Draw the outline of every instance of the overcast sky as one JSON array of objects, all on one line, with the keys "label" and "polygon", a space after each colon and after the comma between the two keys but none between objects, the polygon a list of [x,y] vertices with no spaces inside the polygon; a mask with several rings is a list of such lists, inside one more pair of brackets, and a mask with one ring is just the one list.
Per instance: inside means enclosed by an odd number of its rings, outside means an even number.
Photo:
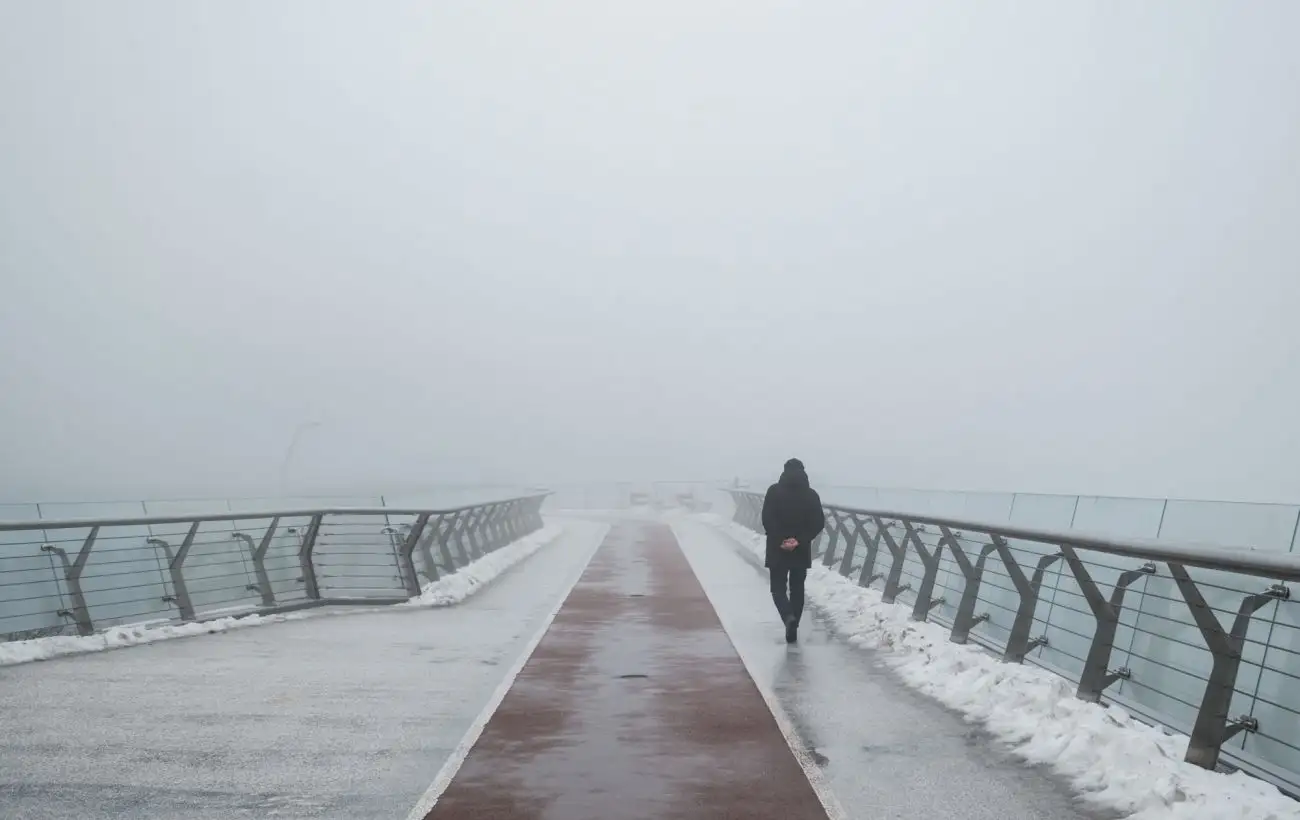
[{"label": "overcast sky", "polygon": [[295,428],[305,423],[288,472],[293,491],[370,491],[431,483],[773,475],[790,454],[804,458],[816,482],[1300,501],[1300,3],[1277,2],[908,3],[682,0],[647,2],[0,2],[0,500],[275,492]]}]

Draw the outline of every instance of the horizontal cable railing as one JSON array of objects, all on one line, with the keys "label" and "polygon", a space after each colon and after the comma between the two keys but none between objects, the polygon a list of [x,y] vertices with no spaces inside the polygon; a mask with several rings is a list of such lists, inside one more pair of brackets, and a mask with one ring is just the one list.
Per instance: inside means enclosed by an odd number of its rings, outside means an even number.
[{"label": "horizontal cable railing", "polygon": [[88,635],[112,625],[200,621],[234,614],[273,613],[326,605],[398,603],[420,594],[423,585],[458,571],[469,563],[542,527],[544,493],[448,509],[344,507],[92,519],[0,521],[0,642],[64,634]]},{"label": "horizontal cable railing", "polygon": [[[814,560],[863,586],[879,585],[884,602],[910,605],[913,620],[934,620],[950,628],[953,643],[978,643],[1011,663],[1030,661],[1077,682],[1076,696],[1089,702],[1114,702],[1141,717],[1189,734],[1187,761],[1211,769],[1223,761],[1264,777],[1294,794],[1300,789],[1300,611],[1287,584],[1300,581],[1300,555],[1262,550],[1091,535],[901,512],[825,505],[827,528],[814,544]],[[761,534],[762,494],[730,489],[736,522]]]}]

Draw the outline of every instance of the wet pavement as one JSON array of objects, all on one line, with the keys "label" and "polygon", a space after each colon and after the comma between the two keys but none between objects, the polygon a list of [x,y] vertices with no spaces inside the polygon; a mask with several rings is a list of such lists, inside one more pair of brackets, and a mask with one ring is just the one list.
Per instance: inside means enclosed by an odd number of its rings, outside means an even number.
[{"label": "wet pavement", "polygon": [[332,615],[0,669],[0,818],[7,820],[66,820],[73,818],[224,820],[333,818],[401,820],[429,786],[431,778],[484,708],[494,688],[558,605],[608,530],[607,525],[573,520],[564,535],[460,605],[444,609],[390,609]]},{"label": "wet pavement", "polygon": [[447,787],[427,815],[428,820],[475,819],[582,820],[744,818],[748,820],[825,820],[827,815],[667,526],[632,522],[615,525]]},{"label": "wet pavement", "polygon": [[[0,817],[10,820],[117,817],[201,820],[424,817],[430,782],[487,721],[430,818],[825,818],[809,777],[837,817],[880,818],[960,817],[964,820],[1091,820],[1096,817],[1045,771],[1025,766],[957,715],[902,685],[877,658],[828,634],[811,609],[796,647],[786,645],[757,560],[729,537],[684,517],[668,528],[647,520],[604,523],[567,515],[567,534],[458,607],[353,612],[0,669]],[[510,685],[494,713],[495,696]]]},{"label": "wet pavement", "polygon": [[787,646],[768,589],[762,562],[730,538],[699,522],[678,520],[673,528],[696,574],[758,686],[768,691],[794,728],[807,755],[817,762],[821,775],[849,818],[960,818],[964,820],[1081,820],[1105,817],[1080,804],[1066,786],[1041,769],[1025,765],[957,714],[905,686],[873,653],[853,647],[828,633],[810,604],[796,647]]}]

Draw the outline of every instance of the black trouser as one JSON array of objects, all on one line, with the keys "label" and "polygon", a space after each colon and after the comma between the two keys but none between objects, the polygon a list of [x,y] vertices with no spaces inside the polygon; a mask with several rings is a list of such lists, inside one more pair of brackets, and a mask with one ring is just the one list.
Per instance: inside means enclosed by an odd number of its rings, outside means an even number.
[{"label": "black trouser", "polygon": [[800,620],[803,612],[805,595],[804,591],[807,569],[802,567],[769,567],[771,594],[783,621],[792,616],[796,625]]}]

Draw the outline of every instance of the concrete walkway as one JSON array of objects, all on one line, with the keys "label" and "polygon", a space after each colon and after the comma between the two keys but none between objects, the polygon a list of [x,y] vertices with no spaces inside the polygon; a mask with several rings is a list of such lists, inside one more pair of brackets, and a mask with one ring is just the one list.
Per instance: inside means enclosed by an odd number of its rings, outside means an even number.
[{"label": "concrete walkway", "polygon": [[573,520],[564,534],[459,606],[443,609],[396,609],[331,615],[0,669],[0,817],[10,820],[67,820],[71,818],[125,818],[155,820],[263,820],[267,818],[403,818],[485,706],[493,689],[563,598],[609,526]]}]

